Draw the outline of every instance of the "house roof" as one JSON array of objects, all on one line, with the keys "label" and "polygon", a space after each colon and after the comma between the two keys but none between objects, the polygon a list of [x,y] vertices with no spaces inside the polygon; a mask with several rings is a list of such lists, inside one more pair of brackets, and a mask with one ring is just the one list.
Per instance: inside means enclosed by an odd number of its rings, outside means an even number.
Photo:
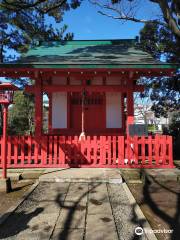
[{"label": "house roof", "polygon": [[47,63],[70,64],[105,64],[112,65],[110,64],[141,63],[155,63],[155,60],[147,53],[139,49],[135,40],[101,40],[97,41],[93,40],[89,41],[78,40],[74,41],[51,42],[43,43],[41,45],[29,50],[21,59],[20,62],[33,63]]},{"label": "house roof", "polygon": [[14,91],[19,90],[17,89],[19,88],[14,85],[10,83],[0,83],[0,91],[9,90]]},{"label": "house roof", "polygon": [[154,59],[153,59],[151,55],[141,50],[138,43],[135,39],[122,39],[120,40],[80,40],[52,42],[48,42],[42,43],[35,47],[31,49],[21,57],[18,61],[11,63],[6,64],[6,67],[10,66],[19,67],[48,68],[48,67],[53,68],[176,68],[176,66],[169,64],[165,64]]}]

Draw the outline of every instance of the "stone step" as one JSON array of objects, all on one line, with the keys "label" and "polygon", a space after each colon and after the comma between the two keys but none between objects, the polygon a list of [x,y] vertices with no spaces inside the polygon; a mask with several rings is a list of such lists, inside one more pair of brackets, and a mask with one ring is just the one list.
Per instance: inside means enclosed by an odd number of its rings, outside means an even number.
[{"label": "stone step", "polygon": [[97,168],[99,169],[85,168],[81,169],[77,168],[72,168],[74,169],[63,169],[51,170],[47,170],[39,177],[39,181],[42,182],[64,182],[71,183],[69,182],[80,183],[103,183],[120,184],[123,182],[119,170],[115,169],[107,169]]}]

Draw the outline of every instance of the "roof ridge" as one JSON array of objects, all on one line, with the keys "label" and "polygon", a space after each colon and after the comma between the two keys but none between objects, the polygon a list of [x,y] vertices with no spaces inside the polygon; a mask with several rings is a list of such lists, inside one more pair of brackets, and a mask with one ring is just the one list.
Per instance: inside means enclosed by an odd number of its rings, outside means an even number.
[{"label": "roof ridge", "polygon": [[137,36],[136,38],[126,39],[127,38],[121,39],[94,39],[90,40],[92,39],[87,40],[89,39],[83,40],[84,39],[74,40],[75,39],[71,40],[60,40],[52,41],[54,40],[50,41],[52,40],[46,41],[38,41],[36,46],[43,46],[44,44],[53,43],[51,44],[59,43],[63,44],[64,43],[70,43],[68,44],[72,43],[74,44],[82,42],[86,43],[91,42],[91,43],[104,42],[120,43],[127,42],[134,43],[138,43],[139,39]]}]

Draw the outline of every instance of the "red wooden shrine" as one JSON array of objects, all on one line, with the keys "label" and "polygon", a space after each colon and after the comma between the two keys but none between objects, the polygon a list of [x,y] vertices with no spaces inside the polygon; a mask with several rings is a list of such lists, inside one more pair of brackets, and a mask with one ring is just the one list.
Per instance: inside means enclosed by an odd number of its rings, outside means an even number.
[{"label": "red wooden shrine", "polygon": [[[117,167],[122,168],[126,167],[137,168],[166,168],[173,167],[172,144],[172,137],[160,135],[152,136],[130,137],[128,130],[128,126],[134,123],[134,105],[133,92],[144,92],[144,86],[137,84],[137,80],[141,77],[171,76],[176,68],[175,65],[148,63],[138,63],[136,58],[130,54],[130,63],[123,62],[116,50],[122,46],[122,42],[103,42],[83,41],[77,44],[78,41],[67,42],[67,43],[51,45],[49,50],[38,48],[34,50],[40,62],[36,62],[35,56],[33,51],[22,60],[26,62],[6,64],[1,64],[0,76],[13,77],[27,77],[34,80],[34,84],[25,87],[25,92],[34,94],[35,98],[35,132],[33,136],[9,136],[7,142],[7,156],[9,168],[58,167]],[[48,94],[49,104],[48,134],[43,133],[43,93]],[[102,54],[103,50],[113,61],[102,62],[102,58],[91,63],[88,55],[90,51],[92,56],[99,58],[99,54]],[[43,55],[43,51],[57,51],[59,48],[59,54],[53,55],[49,60],[46,57],[47,52]],[[83,130],[85,137],[81,139],[79,137]],[[119,62],[113,58],[112,53],[117,57]],[[59,63],[50,61],[58,60],[59,56]],[[2,166],[2,158],[0,158],[0,166]],[[143,60],[145,56],[140,52]],[[0,145],[2,142],[2,138],[0,138]],[[107,52],[110,46],[110,53]],[[72,62],[68,62],[70,57]],[[152,60],[149,56],[148,61]],[[82,57],[79,51],[82,51]],[[63,63],[61,63],[63,54]],[[88,52],[87,56],[84,51]],[[76,61],[78,55],[78,63]]]}]

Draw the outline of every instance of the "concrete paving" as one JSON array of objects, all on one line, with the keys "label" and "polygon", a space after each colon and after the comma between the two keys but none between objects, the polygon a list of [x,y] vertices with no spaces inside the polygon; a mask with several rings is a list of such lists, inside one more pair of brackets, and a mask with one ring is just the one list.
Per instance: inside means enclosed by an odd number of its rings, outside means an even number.
[{"label": "concrete paving", "polygon": [[123,184],[114,184],[95,182],[84,183],[52,182],[41,182],[29,196],[9,217],[0,227],[0,239],[33,240],[56,240],[54,239],[63,240],[119,240],[142,239],[146,239],[144,236],[140,237],[134,236],[135,227],[140,225],[134,213],[133,205],[131,205],[127,195],[123,188]]}]

